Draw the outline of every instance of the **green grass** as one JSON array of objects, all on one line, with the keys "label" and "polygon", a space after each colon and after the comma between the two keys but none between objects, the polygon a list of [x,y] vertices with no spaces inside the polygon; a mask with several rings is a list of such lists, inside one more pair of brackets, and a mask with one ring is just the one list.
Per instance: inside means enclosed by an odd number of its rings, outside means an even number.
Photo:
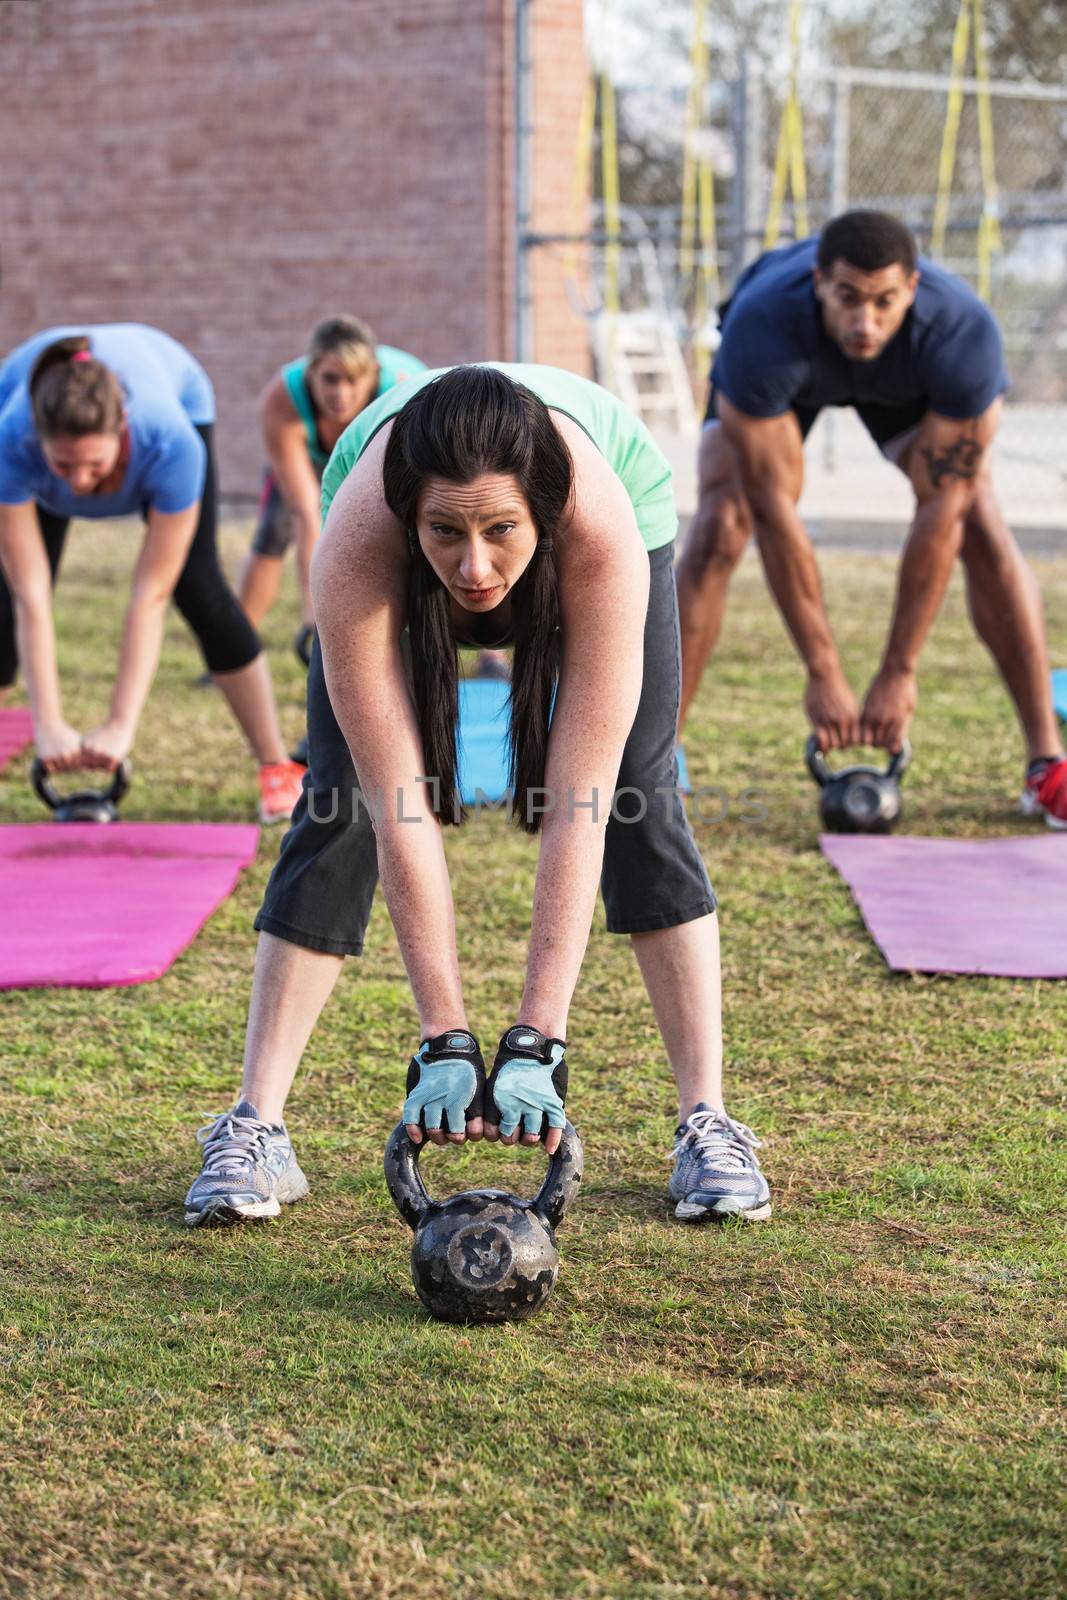
[{"label": "green grass", "polygon": [[[418,1309],[407,1275],[408,1236],[383,1189],[380,1151],[399,1110],[415,1021],[384,908],[376,906],[365,958],[350,962],[314,1037],[290,1104],[290,1123],[313,1196],[269,1229],[191,1234],[180,1204],[196,1165],[198,1115],[233,1103],[254,944],[250,925],[278,846],[272,833],[234,895],[163,980],[135,989],[0,994],[3,1123],[0,1228],[0,1596],[85,1597],[572,1600],[811,1600],[1048,1597],[1063,1591],[1063,1223],[1062,1067],[1067,1043],[1067,995],[1057,983],[891,976],[816,844],[815,792],[802,766],[801,674],[753,561],[737,575],[724,641],[686,739],[693,777],[731,797],[726,822],[697,828],[722,904],[729,1102],[763,1136],[776,1213],[759,1228],[693,1231],[670,1223],[664,1192],[673,1115],[671,1083],[628,945],[595,928],[572,1016],[572,1114],[586,1141],[586,1185],[560,1236],[564,1264],[558,1292],[533,1324],[493,1330],[436,1326]],[[1009,703],[969,627],[956,583],[924,657],[907,802],[910,830],[959,837],[1031,830],[1014,813],[1022,757]],[[192,687],[199,665],[184,627],[173,619],[124,814],[130,819],[246,819],[254,806],[251,766],[216,694]],[[449,840],[471,1019],[489,1041],[512,1019],[522,980],[533,848],[496,818]],[[102,720],[129,556],[129,529],[78,527],[56,598],[68,712],[77,726]],[[829,607],[855,682],[873,670],[891,599],[892,561],[831,555],[823,560]],[[480,1147],[427,1158],[431,1186],[535,1185],[542,1160]],[[291,594],[268,631],[288,734],[298,731],[301,679],[286,645],[296,619]],[[0,781],[4,820],[39,820],[23,758]],[[1040,566],[1053,641],[1067,628],[1067,561]],[[762,791],[766,821],[736,819],[744,788]],[[231,564],[246,533],[228,532]]]}]

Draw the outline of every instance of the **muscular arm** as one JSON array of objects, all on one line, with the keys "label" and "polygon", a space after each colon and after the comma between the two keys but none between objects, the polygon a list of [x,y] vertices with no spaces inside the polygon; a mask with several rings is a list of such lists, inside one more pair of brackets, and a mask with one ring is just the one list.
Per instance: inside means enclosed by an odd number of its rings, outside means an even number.
[{"label": "muscular arm", "polygon": [[893,750],[898,749],[906,735],[916,703],[915,674],[922,645],[944,597],[954,561],[961,551],[965,519],[973,501],[985,457],[999,421],[1001,403],[998,399],[981,417],[960,421],[928,412],[902,465],[915,489],[916,510],[901,559],[894,610],[882,664],[867,694],[862,716],[863,741]]},{"label": "muscular arm", "polygon": [[416,716],[403,668],[399,642],[406,622],[408,563],[405,532],[385,505],[381,482],[382,460],[389,429],[384,427],[345,480],[333,503],[312,565],[312,592],[329,695],[375,821],[380,880],[416,1002],[423,1038],[466,1025],[460,983],[452,898],[440,828],[426,785],[417,780],[426,773]]},{"label": "muscular arm", "polygon": [[518,1019],[556,1037],[565,1037],[567,1015],[587,944],[603,857],[604,835],[625,743],[637,712],[643,673],[643,637],[649,585],[648,558],[640,539],[631,502],[618,479],[579,428],[558,416],[555,420],[572,452],[575,469],[575,513],[558,546],[563,642],[561,674],[550,735],[545,785],[555,803],[544,820],[535,887],[526,984]]},{"label": "muscular arm", "polygon": [[811,542],[796,508],[803,484],[803,440],[793,412],[762,420],[748,416],[719,396],[719,415],[727,438],[738,454],[743,487],[753,514],[762,559],[771,590],[808,670],[817,672],[836,662],[837,656],[825,612],[819,575]]},{"label": "muscular arm", "polygon": [[303,423],[296,412],[282,379],[276,375],[261,399],[260,416],[264,440],[273,476],[293,520],[299,580],[303,594],[306,620],[312,621],[310,574],[311,561],[320,530],[320,488],[309,456]]},{"label": "muscular arm", "polygon": [[916,511],[901,560],[895,609],[885,654],[886,665],[914,672],[920,648],[943,598],[954,561],[962,545],[964,519],[973,502],[979,476],[999,420],[1001,405],[999,400],[979,418],[959,421],[928,413],[909,452],[907,470],[916,495]]},{"label": "muscular arm", "polygon": [[738,456],[743,489],[752,512],[760,555],[770,588],[807,669],[809,679],[806,706],[821,747],[844,747],[858,740],[857,706],[844,677],[826,614],[819,574],[811,541],[796,508],[803,485],[803,440],[793,412],[770,418],[754,418],[740,411],[720,394],[717,404],[724,434]]}]

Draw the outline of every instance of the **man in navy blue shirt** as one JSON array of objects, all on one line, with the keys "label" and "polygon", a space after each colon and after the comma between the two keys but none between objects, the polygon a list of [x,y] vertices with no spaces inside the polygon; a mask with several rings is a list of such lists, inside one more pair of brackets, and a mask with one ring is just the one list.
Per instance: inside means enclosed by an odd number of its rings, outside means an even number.
[{"label": "man in navy blue shirt", "polygon": [[[823,750],[863,743],[898,750],[915,713],[918,654],[944,594],[957,555],[963,559],[971,615],[1014,700],[1029,750],[1023,809],[1044,815],[1051,826],[1067,827],[1067,766],[1052,703],[1041,603],[1037,586],[999,509],[990,474],[989,453],[1008,384],[999,329],[990,312],[961,280],[917,254],[915,240],[902,222],[881,212],[853,211],[830,221],[820,236],[762,256],[743,273],[724,312],[699,460],[700,498],[677,569],[683,653],[682,720],[720,633],[729,578],[754,531],[768,582],[807,669],[806,711]],[[860,706],[844,674],[827,621],[814,551],[797,509],[803,482],[803,441],[821,408],[852,404],[884,455],[908,476],[916,496],[915,514],[901,559],[895,607],[882,662]]]}]

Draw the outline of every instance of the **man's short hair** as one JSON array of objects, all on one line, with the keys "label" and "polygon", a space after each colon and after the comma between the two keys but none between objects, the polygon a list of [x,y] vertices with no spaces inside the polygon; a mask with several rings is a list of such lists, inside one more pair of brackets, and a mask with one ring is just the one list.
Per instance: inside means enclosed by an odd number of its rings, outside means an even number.
[{"label": "man's short hair", "polygon": [[829,220],[821,232],[817,253],[817,266],[825,273],[829,272],[836,260],[843,260],[861,272],[875,272],[900,263],[909,277],[917,269],[918,255],[915,239],[909,228],[896,217],[879,211],[856,209]]}]

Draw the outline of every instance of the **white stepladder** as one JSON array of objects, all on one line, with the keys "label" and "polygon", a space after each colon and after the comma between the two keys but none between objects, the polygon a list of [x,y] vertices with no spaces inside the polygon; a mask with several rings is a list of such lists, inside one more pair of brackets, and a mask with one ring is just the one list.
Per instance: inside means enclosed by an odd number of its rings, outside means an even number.
[{"label": "white stepladder", "polygon": [[666,302],[656,252],[651,239],[647,235],[639,238],[630,260],[631,278],[641,278],[640,286],[631,280],[627,297],[636,308],[611,310],[603,306],[590,315],[592,342],[597,380],[614,393],[656,433],[664,431],[693,440],[699,431],[692,386],[675,321]]}]

